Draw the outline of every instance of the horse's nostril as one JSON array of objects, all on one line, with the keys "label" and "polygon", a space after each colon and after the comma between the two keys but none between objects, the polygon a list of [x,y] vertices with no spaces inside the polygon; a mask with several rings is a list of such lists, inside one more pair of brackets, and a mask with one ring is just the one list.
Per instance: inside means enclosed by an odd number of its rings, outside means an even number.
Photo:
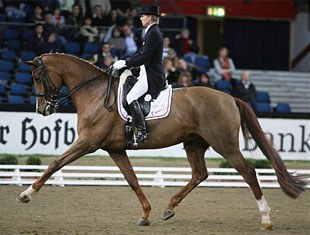
[{"label": "horse's nostril", "polygon": [[41,112],[38,108],[37,111],[37,113],[40,114],[42,114],[42,110]]}]

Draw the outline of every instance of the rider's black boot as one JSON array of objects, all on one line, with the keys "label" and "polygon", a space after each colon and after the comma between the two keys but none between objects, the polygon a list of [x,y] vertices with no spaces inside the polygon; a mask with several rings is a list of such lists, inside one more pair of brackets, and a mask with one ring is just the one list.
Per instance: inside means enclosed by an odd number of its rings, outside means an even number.
[{"label": "rider's black boot", "polygon": [[137,100],[134,100],[129,106],[133,121],[134,124],[137,129],[136,142],[139,143],[146,142],[148,137],[147,131],[146,129],[146,125],[143,113]]}]

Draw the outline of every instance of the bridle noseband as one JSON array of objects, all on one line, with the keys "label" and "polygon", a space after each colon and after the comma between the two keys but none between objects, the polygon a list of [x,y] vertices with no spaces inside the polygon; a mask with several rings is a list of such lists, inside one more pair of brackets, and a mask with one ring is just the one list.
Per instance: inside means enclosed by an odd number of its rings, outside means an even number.
[{"label": "bridle noseband", "polygon": [[[40,76],[40,80],[43,84],[43,92],[37,93],[34,95],[37,97],[44,97],[46,104],[50,106],[56,110],[60,106],[66,103],[67,99],[74,93],[83,87],[101,77],[104,74],[101,74],[86,81],[63,93],[58,89],[50,78],[48,72],[48,70],[44,64],[42,58],[38,56],[38,66],[32,73],[32,78],[36,70],[41,70]],[[105,73],[109,74],[108,75],[108,84],[105,98],[104,102],[104,106],[110,113],[113,109],[116,99],[116,90],[112,81],[113,78],[112,73],[113,69],[111,66]],[[111,90],[114,94],[114,99],[113,104],[109,105],[110,96],[111,94]]]}]

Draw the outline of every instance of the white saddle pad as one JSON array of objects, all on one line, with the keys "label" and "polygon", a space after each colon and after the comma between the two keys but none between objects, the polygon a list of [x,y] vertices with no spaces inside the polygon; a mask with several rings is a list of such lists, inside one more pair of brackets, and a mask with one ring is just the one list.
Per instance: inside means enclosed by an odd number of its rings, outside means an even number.
[{"label": "white saddle pad", "polygon": [[[152,120],[164,118],[168,116],[170,112],[172,96],[172,88],[170,84],[167,89],[163,90],[159,95],[156,100],[152,101],[151,104],[150,113],[146,116],[145,120]],[[123,90],[123,85],[126,79],[131,73],[129,70],[125,70],[127,71],[123,72],[120,78],[120,81],[118,89],[118,97],[117,101],[118,105],[118,111],[122,119],[127,120],[129,116],[125,109],[124,109],[122,104]]]}]

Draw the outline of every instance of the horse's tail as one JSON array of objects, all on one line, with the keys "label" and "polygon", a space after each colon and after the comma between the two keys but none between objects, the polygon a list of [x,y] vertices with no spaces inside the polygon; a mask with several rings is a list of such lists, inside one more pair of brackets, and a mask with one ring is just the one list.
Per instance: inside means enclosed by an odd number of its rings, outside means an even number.
[{"label": "horse's tail", "polygon": [[239,99],[235,98],[236,103],[239,109],[241,118],[241,126],[244,137],[247,145],[249,138],[249,132],[263,153],[271,163],[274,169],[278,179],[278,181],[283,191],[289,196],[293,198],[297,198],[304,190],[307,184],[302,177],[295,176],[288,172],[279,154],[270,141],[266,137],[260,125],[254,112],[249,105]]}]

